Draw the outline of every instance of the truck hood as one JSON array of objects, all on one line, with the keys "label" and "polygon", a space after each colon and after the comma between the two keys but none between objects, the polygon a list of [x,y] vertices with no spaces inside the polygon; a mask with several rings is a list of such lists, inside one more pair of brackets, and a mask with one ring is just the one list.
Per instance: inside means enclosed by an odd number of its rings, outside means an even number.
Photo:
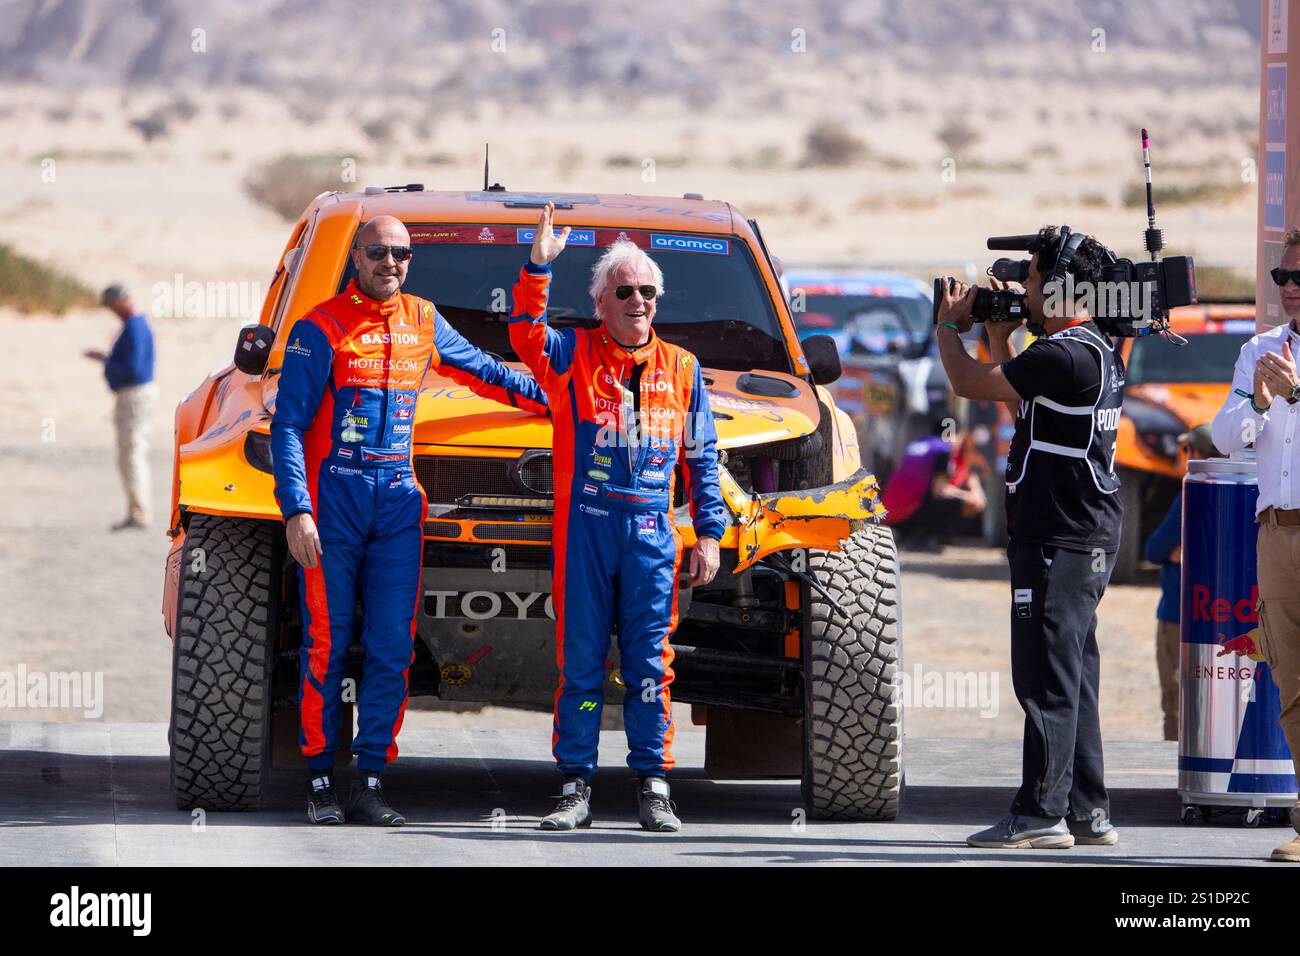
[{"label": "truck hood", "polygon": [[[803,380],[790,375],[768,371],[740,372],[704,369],[704,375],[722,449],[761,444],[803,436],[814,431],[821,416],[813,387]],[[551,421],[546,417],[504,407],[495,401],[477,396],[468,388],[441,376],[430,375],[418,399],[414,435],[415,445],[462,446],[480,448],[523,448],[550,447],[552,442]]]},{"label": "truck hood", "polygon": [[1186,384],[1147,384],[1130,386],[1125,389],[1126,397],[1140,399],[1165,408],[1179,419],[1189,428],[1211,421],[1222,406],[1231,386],[1220,383],[1190,383]]}]

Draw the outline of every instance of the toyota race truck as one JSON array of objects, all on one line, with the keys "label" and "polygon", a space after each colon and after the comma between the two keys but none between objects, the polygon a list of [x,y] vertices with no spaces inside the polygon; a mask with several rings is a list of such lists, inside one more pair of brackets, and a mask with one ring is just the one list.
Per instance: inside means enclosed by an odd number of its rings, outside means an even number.
[{"label": "toyota race truck", "polygon": [[[841,373],[836,343],[824,335],[800,340],[757,225],[726,202],[613,195],[430,191],[416,185],[317,196],[295,225],[275,270],[258,324],[241,330],[233,363],[209,376],[176,408],[172,505],[163,616],[174,647],[169,759],[175,800],[181,808],[252,809],[267,797],[272,763],[297,757],[300,617],[298,569],[288,554],[273,490],[269,429],[288,332],[298,318],[345,287],[352,273],[348,251],[363,221],[388,214],[408,224],[414,250],[404,291],[428,299],[471,343],[519,368],[507,334],[511,287],[528,252],[539,208],[554,201],[557,225],[573,227],[565,254],[555,265],[548,314],[552,325],[596,325],[587,288],[595,259],[615,240],[626,237],[653,255],[666,277],[654,329],[699,357],[717,424],[721,488],[728,510],[719,574],[707,587],[681,587],[672,694],[706,730],[706,772],[715,777],[798,776],[809,812],[817,818],[892,819],[898,812],[903,777],[898,558],[873,476],[861,467],[854,426],[826,389]],[[549,419],[479,397],[433,371],[424,381],[413,420],[413,467],[429,502],[410,694],[549,711],[558,682],[551,597],[552,435]],[[620,705],[624,691],[615,643],[607,662],[607,700]],[[674,515],[686,548],[695,544],[691,520],[679,492]],[[348,674],[357,678],[365,662],[354,640]]]}]

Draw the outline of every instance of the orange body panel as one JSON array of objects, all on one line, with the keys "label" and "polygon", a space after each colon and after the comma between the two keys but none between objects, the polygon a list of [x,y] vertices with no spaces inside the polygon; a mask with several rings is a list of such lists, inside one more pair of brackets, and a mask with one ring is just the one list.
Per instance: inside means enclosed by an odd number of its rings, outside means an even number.
[{"label": "orange body panel", "polygon": [[[537,208],[508,208],[503,195],[456,192],[394,192],[375,195],[328,193],[314,199],[293,230],[262,309],[260,323],[277,331],[264,375],[254,378],[230,366],[215,373],[179,405],[176,415],[172,521],[164,615],[174,606],[183,537],[183,514],[189,511],[279,521],[271,474],[250,462],[245,444],[267,434],[288,332],[297,319],[337,292],[354,234],[363,220],[390,214],[410,224],[476,223],[534,225]],[[725,235],[749,249],[769,296],[798,376],[764,371],[795,384],[799,394],[789,398],[762,398],[740,392],[736,372],[705,369],[713,410],[727,413],[717,421],[719,448],[726,449],[791,439],[812,433],[819,420],[818,400],[832,410],[833,480],[838,483],[816,502],[805,494],[750,496],[724,474],[724,494],[738,520],[721,541],[724,547],[744,546],[745,567],[774,550],[802,547],[837,548],[856,522],[880,516],[874,477],[861,472],[855,428],[824,388],[807,382],[808,366],[776,274],[757,236],[743,215],[725,202],[600,194],[555,212],[556,225],[653,229]],[[417,405],[412,444],[413,455],[466,455],[516,457],[527,449],[551,447],[551,426],[547,417],[502,407],[433,372],[425,380]],[[459,537],[440,540],[485,541],[470,536],[469,522],[462,522]],[[689,521],[680,528],[686,546],[695,542]]]}]

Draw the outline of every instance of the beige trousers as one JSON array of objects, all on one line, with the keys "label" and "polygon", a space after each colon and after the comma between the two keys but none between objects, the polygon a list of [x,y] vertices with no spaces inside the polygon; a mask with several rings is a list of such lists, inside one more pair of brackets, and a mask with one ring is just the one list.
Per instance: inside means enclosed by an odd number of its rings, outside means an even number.
[{"label": "beige trousers", "polygon": [[127,501],[127,519],[143,523],[148,523],[151,486],[148,462],[148,434],[158,399],[157,384],[151,382],[141,385],[124,387],[116,392],[114,416],[118,456],[118,465]]},{"label": "beige trousers", "polygon": [[1273,679],[1279,689],[1281,706],[1280,721],[1300,777],[1300,527],[1275,526],[1263,518],[1258,530],[1257,555],[1261,644],[1260,651],[1269,665]]},{"label": "beige trousers", "polygon": [[1163,731],[1165,740],[1177,740],[1179,727],[1179,676],[1181,641],[1179,624],[1157,621],[1155,649],[1161,696],[1161,705],[1163,716]]}]

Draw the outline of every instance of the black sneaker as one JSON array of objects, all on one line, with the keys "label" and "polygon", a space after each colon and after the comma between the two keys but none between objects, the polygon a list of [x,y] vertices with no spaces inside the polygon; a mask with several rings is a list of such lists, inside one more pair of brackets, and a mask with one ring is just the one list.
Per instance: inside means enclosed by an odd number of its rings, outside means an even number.
[{"label": "black sneaker", "polygon": [[563,784],[559,801],[555,809],[540,821],[539,829],[551,831],[570,831],[580,827],[590,827],[592,819],[590,807],[591,787],[580,777],[566,778]]},{"label": "black sneaker", "polygon": [[307,812],[309,822],[322,825],[335,825],[344,823],[344,812],[335,795],[333,774],[320,774],[312,777]]},{"label": "black sneaker", "polygon": [[639,798],[639,814],[641,827],[646,830],[657,832],[678,832],[682,824],[676,815],[676,805],[669,799],[670,789],[666,780],[659,777],[646,777],[640,779]]},{"label": "black sneaker", "polygon": [[382,790],[380,779],[377,775],[363,774],[363,779],[354,781],[351,792],[347,814],[347,821],[374,826],[401,826],[406,822],[404,817],[388,805]]}]

